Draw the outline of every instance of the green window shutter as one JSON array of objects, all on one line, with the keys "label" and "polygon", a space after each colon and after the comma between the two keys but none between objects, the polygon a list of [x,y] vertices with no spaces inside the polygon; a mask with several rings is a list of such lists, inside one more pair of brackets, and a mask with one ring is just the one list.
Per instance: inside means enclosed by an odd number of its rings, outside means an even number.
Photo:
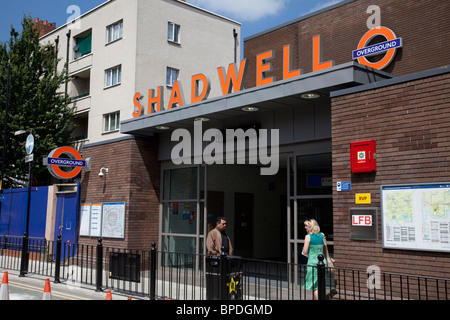
[{"label": "green window shutter", "polygon": [[92,43],[92,35],[90,34],[86,36],[81,38],[77,38],[76,40],[76,44],[78,47],[78,53],[82,56],[91,53]]}]

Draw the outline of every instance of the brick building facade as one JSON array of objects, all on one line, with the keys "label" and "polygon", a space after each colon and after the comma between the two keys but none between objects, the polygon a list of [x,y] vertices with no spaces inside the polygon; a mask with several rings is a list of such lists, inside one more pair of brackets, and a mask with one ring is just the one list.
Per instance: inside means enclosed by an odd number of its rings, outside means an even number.
[{"label": "brick building facade", "polygon": [[[445,183],[450,181],[449,156],[450,152],[448,122],[450,76],[448,66],[450,62],[445,45],[450,42],[449,22],[445,13],[450,11],[450,2],[436,0],[400,2],[388,0],[372,1],[359,0],[355,1],[344,1],[322,11],[316,12],[245,39],[245,56],[249,64],[249,74],[254,75],[257,71],[257,55],[270,50],[275,51],[270,61],[274,70],[265,73],[266,78],[272,76],[279,80],[283,79],[283,46],[291,44],[292,69],[302,69],[304,75],[313,71],[313,37],[320,35],[321,62],[333,61],[335,66],[350,61],[352,52],[368,28],[367,24],[372,21],[373,13],[368,7],[375,5],[379,6],[381,26],[390,28],[403,42],[402,48],[398,50],[393,61],[382,70],[392,75],[392,79],[330,93],[333,186],[339,181],[351,181],[351,192],[339,192],[333,187],[333,229],[334,251],[338,266],[353,268],[366,268],[370,265],[377,265],[384,271],[411,273],[429,276],[449,277],[450,273],[444,268],[450,261],[449,253],[432,250],[402,250],[383,247],[382,205],[380,188],[384,185],[395,184]],[[377,146],[377,173],[352,174],[350,166],[350,142],[375,139]],[[374,207],[377,211],[377,240],[351,240],[350,208]],[[371,193],[371,203],[366,205],[355,205],[355,195],[359,193]],[[246,88],[256,87],[256,77],[247,77]],[[367,59],[374,61],[381,59],[384,55],[379,55]],[[385,40],[374,38],[370,44]]]},{"label": "brick building facade", "polygon": [[[449,183],[449,137],[446,111],[449,107],[450,59],[444,54],[450,39],[449,22],[445,13],[450,10],[450,2],[435,0],[400,2],[392,0],[345,0],[334,5],[250,37],[244,40],[244,58],[247,64],[244,89],[234,88],[235,92],[163,112],[121,121],[120,133],[129,135],[110,142],[89,144],[84,147],[83,157],[90,157],[97,167],[107,166],[110,172],[99,179],[96,171],[83,173],[81,203],[126,201],[125,237],[120,239],[103,239],[105,244],[130,248],[148,248],[154,240],[160,250],[188,253],[204,253],[206,236],[216,216],[228,215],[229,233],[237,254],[246,257],[272,259],[300,263],[304,236],[303,222],[305,218],[316,218],[332,244],[337,266],[363,269],[375,264],[385,271],[403,272],[432,276],[450,276],[442,267],[450,261],[446,245],[440,250],[411,250],[387,248],[383,243],[385,236],[380,187],[393,184]],[[182,128],[194,134],[194,119],[206,119],[203,129],[216,128],[220,132],[237,128],[279,129],[280,169],[273,177],[260,177],[259,165],[173,164],[171,151],[176,142],[171,139],[171,131]],[[352,60],[352,52],[372,26],[373,22],[391,30],[402,40],[402,46],[396,49],[394,57],[382,70],[373,69]],[[350,142],[374,139],[377,143],[377,171],[372,173],[352,174],[350,164]],[[351,238],[350,209],[355,208],[375,208],[376,239],[356,240]],[[286,77],[286,45],[290,45],[290,70],[302,69],[302,74],[292,78]],[[355,196],[359,193],[371,193],[371,204],[355,204]],[[351,190],[344,192],[336,191],[338,181],[351,181]],[[266,85],[257,85],[257,77],[272,78]],[[96,243],[97,237],[81,237],[82,242]],[[367,59],[374,62],[383,58],[385,52]],[[303,94],[316,93],[319,99],[309,100]],[[385,40],[381,36],[373,38],[368,46]],[[261,61],[261,54],[271,51],[270,58]],[[272,67],[262,72],[261,65]]]},{"label": "brick building facade", "polygon": [[[312,38],[320,34],[322,62],[333,60],[335,66],[351,61],[351,51],[356,49],[358,44],[364,33],[368,31],[367,20],[372,16],[366,12],[370,5],[377,5],[380,9],[381,26],[387,27],[394,31],[397,36],[403,38],[403,48],[399,50],[393,62],[383,70],[398,76],[435,68],[449,64],[443,54],[444,46],[450,39],[448,28],[448,20],[444,12],[448,12],[450,8],[450,3],[438,0],[405,2],[400,5],[395,1],[390,0],[372,1],[359,0],[355,1],[346,0],[322,11],[315,12],[281,26],[247,38],[244,43],[244,54],[249,64],[248,73],[254,76],[256,67],[256,55],[269,50],[275,50],[274,58],[270,61],[273,65],[273,72],[267,72],[267,76],[274,76],[277,80],[282,80],[283,52],[283,46],[288,44],[292,46],[291,52],[293,69],[302,69],[304,74],[312,72]],[[245,88],[255,87],[255,76],[246,78]]]},{"label": "brick building facade", "polygon": [[[96,203],[125,202],[127,213],[125,223],[125,231],[126,237],[122,239],[116,239],[104,238],[103,243],[115,247],[139,249],[151,249],[151,243],[158,241],[158,227],[159,213],[160,179],[160,168],[156,153],[158,142],[154,140],[145,140],[137,138],[125,138],[115,142],[95,144],[84,148],[83,156],[103,167],[107,167],[109,172],[99,179],[98,171],[83,172],[81,188],[81,203]],[[97,237],[81,237],[82,243],[91,244],[97,244]]]},{"label": "brick building facade", "polygon": [[[369,206],[380,208],[377,214],[381,214],[380,186],[392,184],[444,183],[450,181],[449,162],[450,157],[449,108],[450,71],[447,67],[427,73],[421,73],[413,77],[401,77],[387,81],[384,85],[374,89],[360,88],[352,93],[337,95],[332,99],[333,153],[333,180],[352,181],[352,193],[333,191],[333,215],[335,238],[335,255],[339,257],[340,265],[347,267],[375,264],[379,266],[385,271],[416,274],[439,277],[450,277],[450,272],[445,266],[450,262],[449,252],[417,251],[382,248],[382,239],[381,216],[379,216],[378,239],[374,241],[356,241],[350,240],[349,208],[354,207],[354,193],[372,192],[372,202]],[[349,165],[350,141],[358,141],[372,139],[377,140],[377,173],[364,175],[351,174]]]}]

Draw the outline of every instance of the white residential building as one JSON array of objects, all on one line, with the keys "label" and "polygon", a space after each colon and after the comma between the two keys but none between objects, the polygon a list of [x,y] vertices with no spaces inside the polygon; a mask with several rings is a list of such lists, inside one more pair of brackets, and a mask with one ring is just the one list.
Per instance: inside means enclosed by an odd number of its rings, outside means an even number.
[{"label": "white residential building", "polygon": [[[132,118],[135,107],[133,97],[136,92],[142,93],[141,103],[144,107],[144,114],[148,114],[148,99],[152,90],[163,86],[164,102],[169,101],[174,81],[178,80],[186,94],[186,103],[190,103],[191,77],[196,74],[217,74],[217,68],[240,60],[240,24],[236,22],[192,5],[185,1],[171,0],[109,0],[72,21],[41,37],[41,43],[51,42],[57,44],[59,63],[59,69],[64,68],[67,61],[69,73],[72,79],[63,90],[73,98],[77,114],[74,140],[89,144],[116,140],[124,136],[120,131],[120,121]],[[210,97],[220,95],[220,85],[215,84],[218,79],[212,78]]]}]

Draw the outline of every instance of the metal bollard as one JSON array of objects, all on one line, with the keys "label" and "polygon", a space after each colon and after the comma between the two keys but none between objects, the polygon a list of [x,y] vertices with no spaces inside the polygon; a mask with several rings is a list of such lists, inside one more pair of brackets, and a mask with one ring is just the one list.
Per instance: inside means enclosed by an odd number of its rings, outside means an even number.
[{"label": "metal bollard", "polygon": [[152,243],[151,254],[151,261],[150,280],[150,300],[155,300],[156,296],[156,256],[157,258],[156,243],[154,242]]},{"label": "metal bollard", "polygon": [[325,300],[326,293],[326,289],[325,280],[326,280],[325,269],[324,257],[321,253],[320,255],[318,255],[317,273],[318,279],[318,299],[321,300]]},{"label": "metal bollard", "polygon": [[55,278],[54,282],[56,283],[60,283],[60,274],[61,256],[61,248],[62,236],[60,235],[57,236],[56,251],[55,272]]},{"label": "metal bollard", "polygon": [[96,288],[95,292],[102,292],[102,284],[103,264],[103,254],[102,239],[100,238],[98,239],[97,248],[97,263]]},{"label": "metal bollard", "polygon": [[220,262],[220,275],[219,296],[220,300],[227,300],[226,288],[227,276],[227,261],[227,256],[224,252],[224,248],[223,245],[221,249]]},{"label": "metal bollard", "polygon": [[29,237],[28,236],[28,232],[25,232],[23,237],[22,244],[22,252],[21,259],[20,272],[19,277],[23,277],[27,274],[28,270],[28,261],[29,257],[28,248]]}]

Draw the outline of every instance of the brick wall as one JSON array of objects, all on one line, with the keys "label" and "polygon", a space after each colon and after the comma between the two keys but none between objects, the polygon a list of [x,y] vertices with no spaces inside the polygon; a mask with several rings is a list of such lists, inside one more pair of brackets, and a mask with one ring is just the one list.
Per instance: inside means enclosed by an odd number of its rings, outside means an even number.
[{"label": "brick wall", "polygon": [[381,10],[381,25],[390,28],[397,36],[403,38],[403,48],[399,49],[394,60],[384,71],[400,76],[443,66],[450,64],[450,56],[446,54],[450,40],[450,21],[447,14],[450,10],[450,1],[434,0],[408,1],[388,0],[358,0],[256,37],[247,39],[244,44],[244,57],[248,59],[249,67],[245,84],[246,88],[254,87],[256,83],[256,55],[271,50],[275,50],[275,58],[270,61],[273,66],[273,71],[266,74],[266,76],[275,76],[277,80],[282,80],[282,73],[283,45],[292,45],[292,68],[303,69],[304,73],[312,72],[312,40],[314,36],[321,35],[322,61],[334,60],[335,66],[352,61],[352,51],[356,49],[361,38],[368,30],[366,23],[370,15],[365,12],[369,5],[378,5]]},{"label": "brick wall", "polygon": [[34,30],[35,29],[39,31],[39,37],[41,37],[52,31],[56,29],[56,25],[54,22],[49,24],[47,20],[42,21],[38,19],[40,18],[35,18],[33,21]]},{"label": "brick wall", "polygon": [[[151,242],[157,242],[158,238],[159,224],[160,166],[157,155],[158,145],[156,139],[128,139],[122,141],[84,148],[83,153],[83,158],[91,158],[92,166],[91,172],[83,174],[81,188],[81,203],[108,202],[126,202],[125,239],[102,239],[105,246],[111,245],[115,247],[145,249],[151,249]],[[91,244],[97,244],[97,237],[80,237],[80,243]],[[102,177],[97,176],[102,166],[108,168],[109,172]]]},{"label": "brick wall", "polygon": [[[449,102],[450,76],[448,74],[353,94],[332,99],[332,128],[333,186],[338,181],[352,181],[352,192],[333,192],[333,204],[335,251],[337,266],[364,269],[373,264],[380,266],[383,271],[412,273],[434,276],[450,277],[450,270],[445,267],[450,261],[449,253],[383,249],[381,241],[380,186],[384,184],[450,181],[449,163],[450,159],[450,127]],[[244,44],[244,56],[248,61],[248,71],[244,87],[248,88],[256,86],[256,55],[271,50],[275,50],[275,57],[270,61],[274,70],[266,73],[266,77],[275,76],[277,80],[282,80],[283,56],[283,46],[291,44],[292,69],[302,69],[304,73],[312,72],[312,38],[317,35],[321,36],[322,61],[334,60],[335,66],[352,61],[352,51],[356,49],[361,38],[368,30],[366,23],[370,15],[365,12],[369,5],[378,5],[381,10],[381,25],[390,28],[397,36],[403,38],[403,47],[399,49],[393,61],[384,71],[400,76],[450,65],[450,55],[446,54],[450,40],[450,21],[447,14],[450,10],[450,1],[432,0],[410,1],[382,0],[357,0],[336,8],[246,40]],[[355,193],[372,193],[372,203],[370,207],[378,207],[378,241],[350,241],[349,208],[355,206]],[[374,174],[351,175],[349,150],[351,141],[377,139],[378,172]]]},{"label": "brick wall", "polygon": [[[333,183],[340,181],[351,181],[353,189],[349,192],[341,192],[333,191],[333,213],[335,248],[335,254],[338,266],[366,268],[373,264],[380,266],[382,271],[400,272],[450,278],[450,270],[447,266],[450,262],[450,253],[382,249],[380,190],[380,186],[386,184],[445,182],[450,181],[450,86],[450,74],[441,75],[333,98],[332,103],[332,142],[333,164]],[[369,206],[378,208],[378,241],[350,241],[350,227],[349,208],[363,205],[355,205],[355,193],[371,193],[372,202]],[[375,139],[377,146],[377,172],[373,174],[351,174],[350,163],[350,142]]]}]

